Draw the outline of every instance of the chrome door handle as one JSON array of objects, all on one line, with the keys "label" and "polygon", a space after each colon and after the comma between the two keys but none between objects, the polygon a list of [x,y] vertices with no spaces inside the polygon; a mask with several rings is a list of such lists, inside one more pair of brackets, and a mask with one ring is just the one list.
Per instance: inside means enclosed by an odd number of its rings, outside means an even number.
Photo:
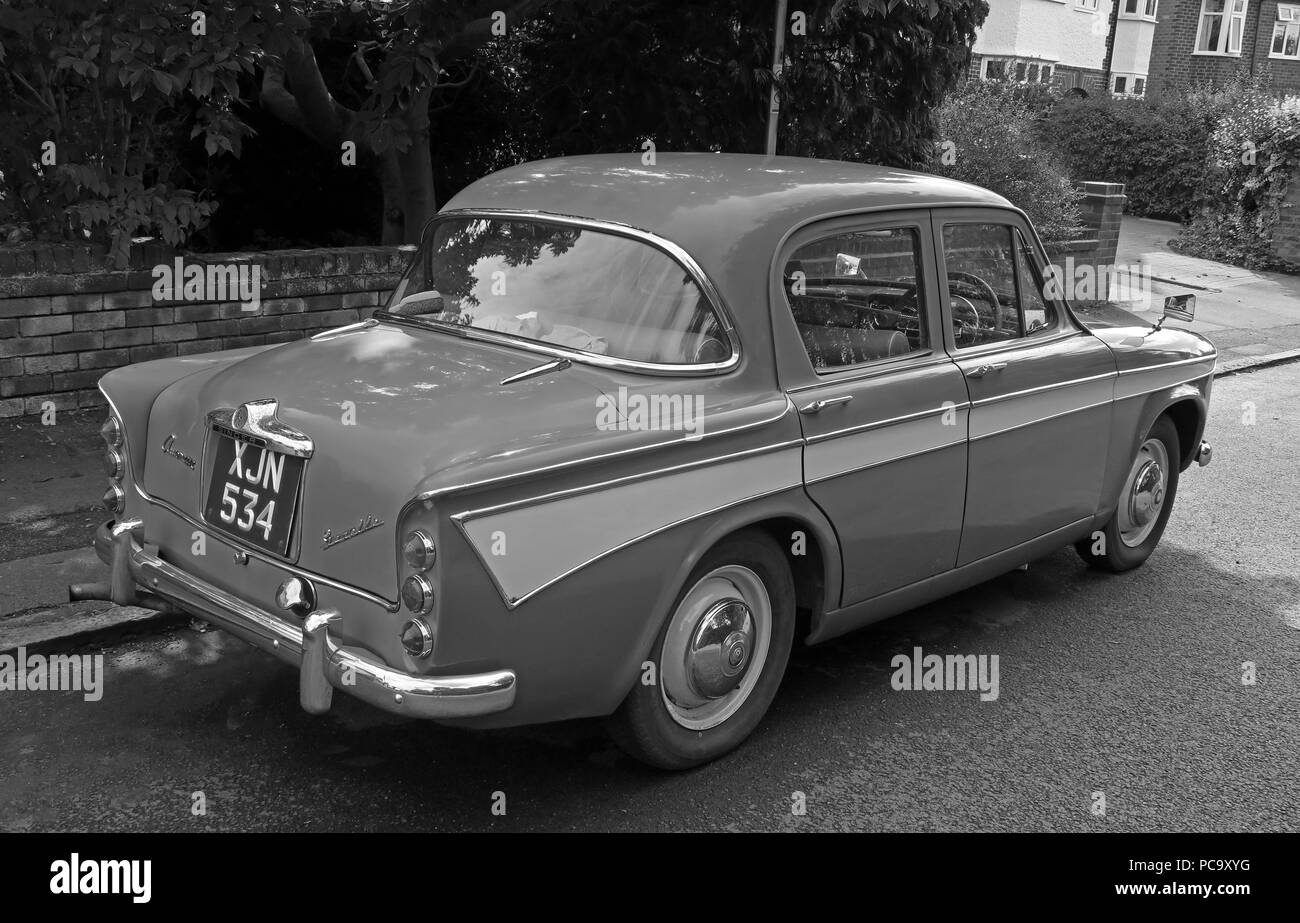
[{"label": "chrome door handle", "polygon": [[853,395],[849,394],[815,401],[801,408],[800,413],[809,415],[818,413],[830,406],[846,404],[853,399]]},{"label": "chrome door handle", "polygon": [[982,377],[989,373],[1004,370],[1007,366],[1007,362],[1000,362],[978,366],[966,373],[968,377],[977,378]]}]

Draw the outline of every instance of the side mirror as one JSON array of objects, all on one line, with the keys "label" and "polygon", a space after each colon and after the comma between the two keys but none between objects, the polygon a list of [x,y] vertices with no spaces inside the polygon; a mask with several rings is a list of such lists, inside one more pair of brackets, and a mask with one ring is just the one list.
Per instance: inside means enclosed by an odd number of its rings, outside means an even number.
[{"label": "side mirror", "polygon": [[1195,294],[1169,296],[1165,299],[1162,319],[1171,318],[1189,322],[1194,321],[1195,309]]}]

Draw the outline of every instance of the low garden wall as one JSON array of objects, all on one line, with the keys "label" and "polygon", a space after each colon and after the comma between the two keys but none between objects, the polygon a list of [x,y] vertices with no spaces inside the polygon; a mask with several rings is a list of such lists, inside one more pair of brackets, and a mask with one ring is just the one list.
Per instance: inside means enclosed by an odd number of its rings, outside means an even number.
[{"label": "low garden wall", "polygon": [[[321,330],[356,321],[382,303],[399,278],[408,254],[393,246],[178,256],[159,250],[134,251],[130,269],[115,271],[93,269],[88,251],[63,246],[0,254],[0,418],[103,405],[95,382],[110,369],[140,361],[295,340]],[[1091,182],[1084,184],[1083,220],[1088,230],[1084,239],[1047,245],[1049,254],[1056,265],[1092,266],[1094,271],[1114,263],[1125,198],[1122,184]]]},{"label": "low garden wall", "polygon": [[90,253],[76,248],[50,247],[0,255],[0,418],[103,405],[95,382],[110,369],[140,361],[295,340],[321,330],[356,321],[383,303],[398,279],[409,255],[392,246],[177,256],[160,251],[132,253],[132,268],[116,271],[92,269]]}]

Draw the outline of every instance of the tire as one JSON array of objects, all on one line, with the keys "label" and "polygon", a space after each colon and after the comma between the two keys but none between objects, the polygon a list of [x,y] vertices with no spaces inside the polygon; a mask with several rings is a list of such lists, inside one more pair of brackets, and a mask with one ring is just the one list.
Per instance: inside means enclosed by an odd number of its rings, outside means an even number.
[{"label": "tire", "polygon": [[1103,537],[1101,553],[1096,552],[1097,540],[1091,536],[1078,541],[1075,546],[1079,554],[1090,566],[1116,573],[1136,568],[1145,562],[1160,541],[1175,500],[1178,483],[1181,454],[1179,436],[1171,420],[1163,415],[1157,419],[1139,447],[1123,486],[1115,513],[1101,530]]},{"label": "tire", "polygon": [[[654,664],[653,684],[639,680],[610,721],[611,735],[628,754],[651,766],[668,770],[683,770],[714,760],[741,744],[758,725],[775,697],[788,661],[795,629],[795,595],[791,571],[777,543],[764,533],[750,528],[725,539],[708,552],[686,580],[646,659]],[[701,628],[710,613],[708,630]]]}]

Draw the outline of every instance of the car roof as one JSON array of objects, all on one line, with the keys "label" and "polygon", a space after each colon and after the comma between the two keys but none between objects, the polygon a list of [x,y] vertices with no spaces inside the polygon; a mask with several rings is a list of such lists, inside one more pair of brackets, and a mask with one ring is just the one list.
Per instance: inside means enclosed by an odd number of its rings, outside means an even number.
[{"label": "car roof", "polygon": [[1005,198],[979,187],[942,177],[877,165],[793,157],[744,154],[660,152],[652,165],[643,164],[639,153],[566,157],[522,164],[493,173],[469,185],[450,200],[444,209],[492,209],[550,213],[617,223],[648,231],[677,245],[690,254],[718,287],[746,341],[767,339],[755,328],[759,319],[767,330],[768,274],[776,248],[791,230],[817,219],[859,210],[928,208],[945,206],[1012,207]]}]

